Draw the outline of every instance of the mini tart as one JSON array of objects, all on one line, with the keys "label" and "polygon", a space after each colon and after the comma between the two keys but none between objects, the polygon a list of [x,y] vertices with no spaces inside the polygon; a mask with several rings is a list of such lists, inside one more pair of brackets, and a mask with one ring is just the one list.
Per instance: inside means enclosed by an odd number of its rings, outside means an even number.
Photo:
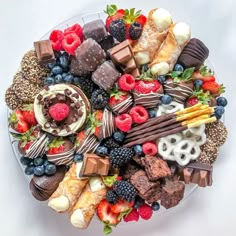
[{"label": "mini tart", "polygon": [[[63,84],[51,85],[53,86],[45,87],[36,97],[34,103],[34,108],[35,116],[39,124],[43,130],[56,136],[67,136],[72,134],[81,129],[86,122],[87,117],[90,111],[90,104],[86,96],[81,89],[77,87],[72,85]],[[70,108],[70,112],[67,118],[60,122],[55,122],[50,116],[48,111],[50,106],[59,102],[67,104]]]}]

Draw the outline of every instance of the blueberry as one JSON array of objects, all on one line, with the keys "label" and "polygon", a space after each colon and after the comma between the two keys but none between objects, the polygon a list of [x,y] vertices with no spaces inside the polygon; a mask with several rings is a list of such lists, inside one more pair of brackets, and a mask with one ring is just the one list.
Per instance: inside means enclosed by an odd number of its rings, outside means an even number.
[{"label": "blueberry", "polygon": [[162,84],[164,84],[166,80],[166,77],[163,75],[161,75],[157,77],[157,80]]},{"label": "blueberry", "polygon": [[150,109],[148,110],[149,118],[152,118],[156,117],[157,113],[155,109]]},{"label": "blueberry", "polygon": [[99,156],[103,157],[107,155],[108,155],[108,148],[104,146],[98,146],[96,150],[96,154]]},{"label": "blueberry", "polygon": [[51,164],[48,160],[44,160],[43,166],[44,164],[45,168],[47,165]]},{"label": "blueberry", "polygon": [[158,211],[160,208],[160,204],[157,202],[153,202],[151,206],[153,211]]},{"label": "blueberry", "polygon": [[45,174],[48,175],[54,175],[56,172],[56,165],[54,164],[48,164],[45,168]]},{"label": "blueberry", "polygon": [[215,113],[215,116],[217,120],[219,120],[223,117],[220,115]]},{"label": "blueberry", "polygon": [[25,166],[29,166],[32,161],[32,159],[22,156],[20,159],[21,164]]},{"label": "blueberry", "polygon": [[59,59],[59,65],[64,69],[68,69],[69,65],[69,60],[68,56],[62,55]]},{"label": "blueberry", "polygon": [[217,105],[219,106],[223,106],[223,107],[227,106],[228,102],[226,98],[224,97],[219,97],[217,100]]},{"label": "blueberry", "polygon": [[40,157],[36,158],[35,157],[34,161],[33,161],[35,166],[40,166],[44,164],[44,159]]},{"label": "blueberry", "polygon": [[55,83],[58,84],[63,82],[63,78],[61,74],[59,74],[55,76]]},{"label": "blueberry", "polygon": [[32,166],[27,166],[25,169],[25,174],[28,175],[33,175],[34,173],[34,168],[36,167]]},{"label": "blueberry", "polygon": [[217,116],[222,116],[224,114],[225,110],[223,106],[217,106],[215,109],[215,114],[219,115]]},{"label": "blueberry", "polygon": [[42,176],[45,172],[45,168],[44,165],[40,165],[42,166],[36,166],[34,169],[34,175],[38,176]]},{"label": "blueberry", "polygon": [[121,143],[124,141],[125,137],[124,133],[119,131],[117,131],[113,133],[113,139],[118,142]]},{"label": "blueberry", "polygon": [[54,78],[52,77],[47,77],[44,81],[44,85],[53,85],[55,82]]},{"label": "blueberry", "polygon": [[56,67],[57,62],[55,61],[53,62],[48,64],[48,68],[51,70],[55,65]]},{"label": "blueberry", "polygon": [[63,81],[68,74],[69,76],[69,74],[64,72],[63,74],[62,72],[62,75]]},{"label": "blueberry", "polygon": [[142,70],[145,72],[147,72],[149,68],[147,64],[143,64],[145,65],[142,65]]},{"label": "blueberry", "polygon": [[72,83],[74,77],[72,77],[74,76],[70,74],[68,75],[64,78],[64,82],[70,84]]},{"label": "blueberry", "polygon": [[176,64],[174,68],[174,71],[179,71],[183,72],[184,70],[183,66],[179,64]]},{"label": "blueberry", "polygon": [[83,161],[83,155],[81,154],[75,154],[74,159],[75,162],[78,162]]},{"label": "blueberry", "polygon": [[78,85],[80,80],[79,77],[73,77],[73,81],[72,82],[73,84]]},{"label": "blueberry", "polygon": [[52,73],[55,75],[62,74],[63,70],[62,67],[56,65],[56,67],[55,65],[52,69]]},{"label": "blueberry", "polygon": [[141,156],[143,155],[143,150],[141,145],[135,145],[133,148],[136,155]]},{"label": "blueberry", "polygon": [[170,95],[166,94],[162,96],[161,101],[164,105],[167,105],[171,103],[172,101],[172,97]]},{"label": "blueberry", "polygon": [[195,88],[199,89],[199,87],[200,89],[203,83],[202,80],[198,80],[200,79],[196,80],[195,79],[194,84]]},{"label": "blueberry", "polygon": [[144,203],[144,201],[141,197],[137,196],[135,199],[134,208],[137,209],[141,207]]}]

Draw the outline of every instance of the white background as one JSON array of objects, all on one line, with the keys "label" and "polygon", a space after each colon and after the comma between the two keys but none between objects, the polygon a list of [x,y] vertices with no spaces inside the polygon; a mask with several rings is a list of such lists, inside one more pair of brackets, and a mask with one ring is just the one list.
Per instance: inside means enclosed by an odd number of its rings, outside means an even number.
[{"label": "white background", "polygon": [[[155,7],[165,7],[173,14],[174,19],[185,21],[192,26],[193,35],[200,38],[210,48],[210,57],[219,78],[227,87],[226,95],[230,102],[226,112],[226,124],[229,129],[229,138],[226,144],[221,150],[219,159],[214,167],[214,184],[211,188],[199,189],[188,199],[182,204],[159,217],[155,217],[147,222],[126,224],[114,230],[113,236],[124,235],[149,236],[153,235],[164,236],[179,236],[185,235],[196,236],[200,235],[229,236],[236,236],[236,157],[235,153],[236,111],[236,100],[235,96],[236,90],[236,80],[235,75],[236,63],[235,59],[236,49],[236,27],[234,15],[236,11],[236,4],[234,0],[163,0],[155,1],[147,0],[125,1],[114,1],[123,8],[134,7],[147,11]],[[0,0],[0,91],[1,95],[0,118],[1,122],[0,141],[1,166],[0,171],[0,236],[49,236],[102,235],[102,225],[96,223],[86,231],[78,231],[72,227],[65,216],[58,215],[46,207],[46,205],[36,201],[31,197],[24,175],[14,158],[8,138],[6,116],[7,109],[4,104],[4,92],[10,84],[22,56],[43,34],[59,23],[77,14],[103,9],[108,1],[100,0],[49,0]]]}]

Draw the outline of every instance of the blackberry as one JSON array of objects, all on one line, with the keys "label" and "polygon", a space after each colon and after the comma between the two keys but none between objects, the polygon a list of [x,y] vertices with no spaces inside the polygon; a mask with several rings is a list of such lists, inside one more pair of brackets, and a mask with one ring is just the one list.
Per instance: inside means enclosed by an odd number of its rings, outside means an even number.
[{"label": "blackberry", "polygon": [[120,198],[129,202],[130,202],[134,201],[137,194],[137,190],[135,188],[130,182],[126,181],[118,181],[114,183],[113,188],[114,190]]},{"label": "blackberry", "polygon": [[126,38],[126,29],[124,21],[122,19],[118,19],[113,21],[112,22],[109,27],[111,35],[115,38],[120,42],[124,41]]},{"label": "blackberry", "polygon": [[111,164],[114,168],[118,168],[120,167],[124,164],[130,161],[134,155],[134,153],[132,149],[131,148],[121,147],[119,148],[115,148],[111,150],[110,154]]},{"label": "blackberry", "polygon": [[119,148],[121,146],[112,138],[108,138],[103,141],[103,146],[107,147],[110,151],[115,148]]},{"label": "blackberry", "polygon": [[109,203],[114,205],[115,204],[118,202],[119,198],[119,197],[114,190],[108,190],[106,195],[106,199]]},{"label": "blackberry", "polygon": [[88,98],[91,98],[91,96],[95,88],[95,85],[90,78],[91,77],[85,77],[82,76],[78,77],[74,77],[73,83],[76,85],[79,85],[85,94]]},{"label": "blackberry", "polygon": [[135,23],[131,24],[129,31],[130,38],[133,40],[136,40],[141,36],[142,32],[143,29],[141,24],[137,22],[133,22]]},{"label": "blackberry", "polygon": [[92,93],[91,100],[92,105],[94,109],[103,109],[107,106],[109,98],[108,94],[102,89],[97,89],[99,90],[96,90]]}]

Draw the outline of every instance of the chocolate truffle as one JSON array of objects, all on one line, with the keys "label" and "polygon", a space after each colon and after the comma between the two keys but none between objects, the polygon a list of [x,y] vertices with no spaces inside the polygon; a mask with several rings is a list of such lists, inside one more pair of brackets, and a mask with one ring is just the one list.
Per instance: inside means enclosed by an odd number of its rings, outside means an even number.
[{"label": "chocolate truffle", "polygon": [[79,61],[74,57],[72,57],[71,60],[70,69],[70,73],[76,76],[81,76],[89,74],[89,71],[84,68],[86,67],[83,67],[82,63]]},{"label": "chocolate truffle", "polygon": [[23,101],[17,97],[15,93],[12,88],[13,87],[9,87],[6,91],[5,96],[5,102],[8,107],[12,110],[14,110],[18,108],[22,108],[21,107],[23,103]]},{"label": "chocolate truffle", "polygon": [[[200,158],[199,156],[198,161],[202,162],[203,160],[207,161],[205,163],[213,164],[216,160],[218,156],[219,152],[218,148],[214,142],[210,139],[207,139],[206,143],[199,148],[202,150],[203,154],[201,152]],[[208,161],[205,160],[207,159]]]}]

